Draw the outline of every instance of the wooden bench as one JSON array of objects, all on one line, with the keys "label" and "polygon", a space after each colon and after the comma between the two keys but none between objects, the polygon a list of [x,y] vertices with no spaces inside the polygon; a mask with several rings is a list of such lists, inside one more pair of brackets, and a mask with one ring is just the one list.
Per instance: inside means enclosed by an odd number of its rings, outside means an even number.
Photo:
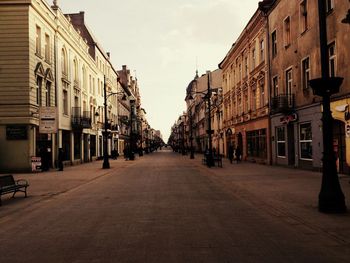
[{"label": "wooden bench", "polygon": [[27,181],[23,179],[17,180],[15,182],[13,175],[2,175],[4,176],[0,176],[0,206],[2,205],[1,196],[2,195],[10,193],[13,193],[12,198],[14,197],[17,192],[21,192],[25,193],[25,197],[27,197],[27,188],[29,185]]}]

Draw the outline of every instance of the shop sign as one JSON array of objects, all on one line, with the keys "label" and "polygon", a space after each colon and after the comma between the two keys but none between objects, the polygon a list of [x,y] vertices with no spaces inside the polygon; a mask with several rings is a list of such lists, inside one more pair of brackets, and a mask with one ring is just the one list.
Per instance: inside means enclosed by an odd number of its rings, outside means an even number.
[{"label": "shop sign", "polygon": [[284,116],[280,118],[280,122],[283,124],[288,124],[289,122],[293,122],[297,120],[298,118],[298,117],[297,113],[292,113],[294,114],[291,114]]},{"label": "shop sign", "polygon": [[32,156],[31,159],[32,172],[38,172],[42,171],[41,168],[42,164],[41,161],[41,157],[38,157]]},{"label": "shop sign", "polygon": [[46,134],[57,133],[57,107],[40,107],[39,112],[39,133]]},{"label": "shop sign", "polygon": [[27,140],[27,126],[23,125],[7,125],[6,128],[6,139],[9,140]]}]

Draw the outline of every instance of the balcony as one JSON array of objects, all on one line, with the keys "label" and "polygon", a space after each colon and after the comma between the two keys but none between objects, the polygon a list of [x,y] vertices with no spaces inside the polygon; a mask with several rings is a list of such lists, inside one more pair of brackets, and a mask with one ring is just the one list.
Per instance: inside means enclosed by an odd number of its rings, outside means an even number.
[{"label": "balcony", "polygon": [[295,95],[293,94],[281,94],[272,98],[271,99],[271,113],[273,114],[278,113],[282,113],[287,112],[294,109],[295,105]]},{"label": "balcony", "polygon": [[87,129],[91,128],[91,121],[90,112],[88,111],[81,111],[81,107],[72,107],[72,116],[71,120],[72,128],[76,130]]}]

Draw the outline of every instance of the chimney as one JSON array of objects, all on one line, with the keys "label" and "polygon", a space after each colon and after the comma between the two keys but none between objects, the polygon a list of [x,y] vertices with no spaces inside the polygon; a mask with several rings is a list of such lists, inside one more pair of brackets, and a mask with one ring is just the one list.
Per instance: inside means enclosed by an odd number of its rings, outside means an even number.
[{"label": "chimney", "polygon": [[107,52],[107,55],[110,60],[110,52]]}]

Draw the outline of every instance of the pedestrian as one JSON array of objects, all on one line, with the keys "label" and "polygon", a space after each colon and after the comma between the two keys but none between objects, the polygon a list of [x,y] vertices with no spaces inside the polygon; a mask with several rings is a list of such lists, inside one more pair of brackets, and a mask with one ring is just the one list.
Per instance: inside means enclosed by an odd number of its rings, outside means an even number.
[{"label": "pedestrian", "polygon": [[126,146],[123,151],[124,157],[126,162],[128,159],[128,146]]},{"label": "pedestrian", "polygon": [[232,145],[233,144],[230,144],[228,150],[228,157],[230,161],[231,165],[233,162],[234,148]]},{"label": "pedestrian", "polygon": [[237,146],[236,151],[236,160],[238,164],[241,160],[241,157],[242,153],[240,148],[241,147]]},{"label": "pedestrian", "polygon": [[58,155],[58,171],[63,171],[63,166],[64,168],[63,163],[63,153],[64,153],[62,148],[59,148]]}]

